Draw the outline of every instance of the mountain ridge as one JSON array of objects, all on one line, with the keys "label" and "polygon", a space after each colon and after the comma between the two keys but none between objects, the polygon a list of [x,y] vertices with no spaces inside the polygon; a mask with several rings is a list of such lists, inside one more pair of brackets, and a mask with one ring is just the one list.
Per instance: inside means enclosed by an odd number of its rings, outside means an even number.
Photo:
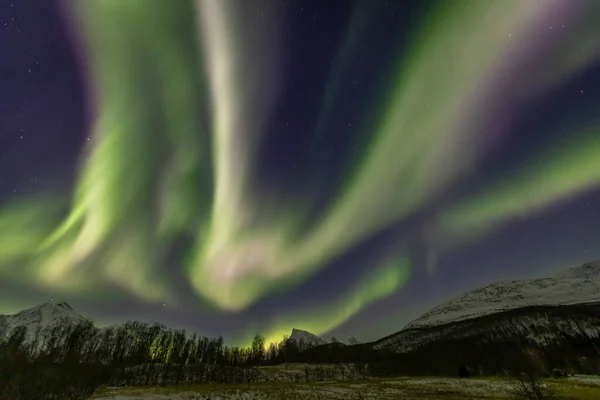
[{"label": "mountain ridge", "polygon": [[[600,261],[593,261],[567,268],[549,277],[493,282],[462,293],[434,307],[404,326],[401,330],[364,345],[369,346],[376,350],[388,349],[397,352],[415,351],[436,341],[461,340],[472,338],[485,342],[499,338],[508,338],[522,340],[541,346],[560,342],[560,337],[581,337],[594,340],[600,339]],[[7,337],[19,324],[27,327],[27,339],[31,338],[39,326],[43,330],[65,319],[77,322],[87,320],[66,302],[46,303],[8,315],[0,315],[0,337]],[[293,328],[289,338],[313,346],[325,345],[327,341],[307,331]],[[537,336],[532,336],[531,332],[535,332]]]},{"label": "mountain ridge", "polygon": [[551,277],[537,278],[494,282],[462,293],[439,305],[434,307],[406,325],[403,329],[413,329],[441,325],[462,320],[475,318],[516,308],[540,305],[565,305],[591,303],[600,301],[600,261],[594,261],[571,267]]},{"label": "mountain ridge", "polygon": [[600,261],[592,261],[568,268],[550,277],[495,282],[466,291],[431,309],[407,324],[399,331],[370,343],[373,349],[380,350],[386,349],[398,353],[413,352],[434,344],[475,342],[484,343],[517,341],[529,345],[542,348],[574,342],[590,342],[600,339]]}]

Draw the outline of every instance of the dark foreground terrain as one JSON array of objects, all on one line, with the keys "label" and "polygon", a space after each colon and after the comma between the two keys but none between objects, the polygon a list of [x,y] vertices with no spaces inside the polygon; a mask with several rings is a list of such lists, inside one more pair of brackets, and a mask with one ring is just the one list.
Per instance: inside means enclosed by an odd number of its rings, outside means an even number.
[{"label": "dark foreground terrain", "polygon": [[[467,379],[434,377],[401,377],[397,378],[382,378],[345,381],[337,381],[306,383],[273,382],[269,383],[218,385],[200,385],[154,388],[101,388],[91,397],[98,400],[168,399],[179,400],[223,400],[227,399],[240,400],[284,399],[295,400],[329,399],[350,400],[374,399],[372,400],[397,399],[415,400],[420,399],[442,400],[511,399],[527,399],[536,397],[529,397],[519,389],[519,383],[510,378],[471,378]],[[561,379],[548,378],[540,380],[540,384],[555,395],[554,399],[587,400],[600,400],[600,377],[588,376],[575,376]],[[301,371],[301,365],[290,365],[278,367],[264,367],[269,373],[283,375]]]}]

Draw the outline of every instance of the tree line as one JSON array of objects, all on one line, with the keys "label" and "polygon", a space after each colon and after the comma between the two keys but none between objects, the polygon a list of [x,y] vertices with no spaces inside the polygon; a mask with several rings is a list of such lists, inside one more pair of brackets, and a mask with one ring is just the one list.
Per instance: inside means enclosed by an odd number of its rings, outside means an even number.
[{"label": "tree line", "polygon": [[[150,324],[133,321],[117,326],[100,329],[96,328],[90,320],[74,323],[66,318],[44,330],[29,331],[24,327],[16,327],[7,339],[0,341],[0,399],[72,399],[87,398],[100,385],[116,386],[129,385],[169,385],[207,383],[252,383],[258,379],[259,373],[255,366],[305,362],[307,351],[312,348],[312,344],[283,337],[279,343],[271,343],[267,348],[264,337],[257,332],[249,348],[226,346],[222,337],[210,338],[194,334],[189,336],[184,329],[170,329],[161,324]],[[306,379],[326,379],[325,373],[306,369]],[[330,360],[313,356],[314,362]]]}]

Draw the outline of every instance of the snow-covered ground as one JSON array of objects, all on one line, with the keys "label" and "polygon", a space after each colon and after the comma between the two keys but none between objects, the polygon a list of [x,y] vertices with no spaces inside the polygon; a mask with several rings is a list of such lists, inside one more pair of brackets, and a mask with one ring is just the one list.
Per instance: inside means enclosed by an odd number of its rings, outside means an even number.
[{"label": "snow-covered ground", "polygon": [[407,325],[404,329],[414,329],[430,327],[479,317],[491,314],[529,306],[551,306],[596,303],[600,302],[600,262],[597,261],[570,268],[553,277],[534,279],[526,279],[493,283],[462,294],[432,309]]}]

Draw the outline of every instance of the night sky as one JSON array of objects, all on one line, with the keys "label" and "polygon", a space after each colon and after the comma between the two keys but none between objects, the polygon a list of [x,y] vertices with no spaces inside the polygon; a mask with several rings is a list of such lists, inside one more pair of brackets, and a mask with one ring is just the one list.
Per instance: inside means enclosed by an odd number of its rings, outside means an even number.
[{"label": "night sky", "polygon": [[329,338],[372,340],[393,332],[434,305],[461,292],[495,280],[550,275],[563,268],[600,257],[600,2],[589,0],[408,1],[376,0],[144,0],[0,1],[0,313],[11,313],[49,301],[63,300],[101,325],[133,320],[161,323],[211,336],[223,335],[227,344],[245,344],[257,330],[275,341],[295,327]]}]

